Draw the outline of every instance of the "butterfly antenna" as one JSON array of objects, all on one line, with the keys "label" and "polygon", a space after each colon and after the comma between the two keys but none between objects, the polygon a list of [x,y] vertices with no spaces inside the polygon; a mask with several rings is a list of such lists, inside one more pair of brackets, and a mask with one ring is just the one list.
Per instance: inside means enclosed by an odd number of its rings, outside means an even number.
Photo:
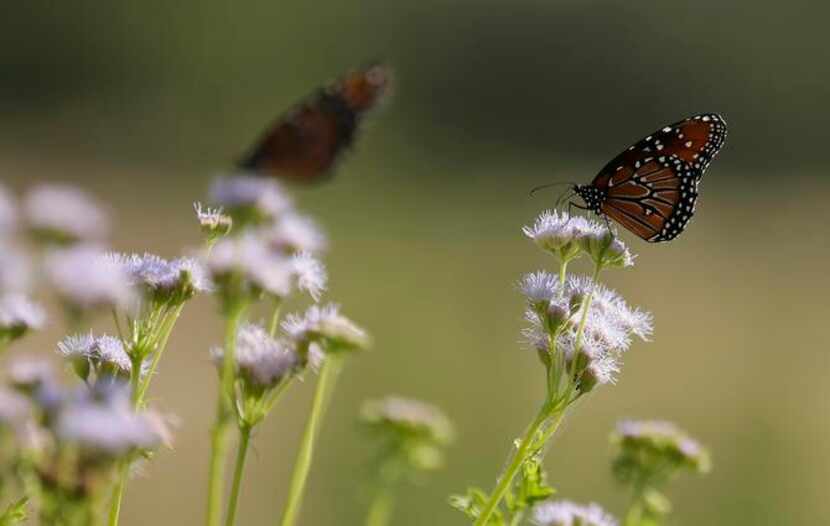
[{"label": "butterfly antenna", "polygon": [[529,193],[531,197],[538,191],[544,189],[564,185],[568,185],[573,186],[573,183],[567,182],[556,182],[538,186],[531,189]]}]

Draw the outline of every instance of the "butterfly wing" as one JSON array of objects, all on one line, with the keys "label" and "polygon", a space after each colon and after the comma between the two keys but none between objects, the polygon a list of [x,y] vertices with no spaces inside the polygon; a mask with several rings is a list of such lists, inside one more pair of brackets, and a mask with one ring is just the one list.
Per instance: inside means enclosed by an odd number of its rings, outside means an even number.
[{"label": "butterfly wing", "polygon": [[693,215],[698,194],[698,184],[705,170],[723,145],[726,135],[726,122],[718,114],[701,114],[662,128],[638,142],[610,161],[595,178],[591,185],[604,195],[599,212],[616,221],[636,235],[650,242],[669,241],[681,233]]},{"label": "butterfly wing", "polygon": [[238,164],[240,168],[258,173],[307,182],[317,181],[329,174],[340,156],[353,142],[361,119],[365,113],[376,105],[386,91],[389,75],[384,66],[374,65],[351,73],[316,94],[280,118],[255,146]]}]

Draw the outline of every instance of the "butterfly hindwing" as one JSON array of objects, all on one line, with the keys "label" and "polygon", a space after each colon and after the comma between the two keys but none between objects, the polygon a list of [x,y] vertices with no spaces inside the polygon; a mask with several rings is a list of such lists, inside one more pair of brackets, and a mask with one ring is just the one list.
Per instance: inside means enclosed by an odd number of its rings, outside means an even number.
[{"label": "butterfly hindwing", "polygon": [[353,142],[362,117],[377,104],[386,92],[389,76],[388,70],[382,65],[373,65],[348,74],[334,83],[320,90],[308,100],[303,102],[277,120],[250,152],[238,164],[240,168],[257,173],[306,182],[315,182],[330,174],[339,157]]},{"label": "butterfly hindwing", "polygon": [[698,194],[698,184],[704,172],[723,144],[726,136],[726,123],[721,116],[712,113],[697,115],[664,127],[645,137],[608,162],[590,184],[576,187],[577,192],[585,200],[589,209],[614,220],[638,236],[650,242],[669,241],[681,233],[693,215]]}]

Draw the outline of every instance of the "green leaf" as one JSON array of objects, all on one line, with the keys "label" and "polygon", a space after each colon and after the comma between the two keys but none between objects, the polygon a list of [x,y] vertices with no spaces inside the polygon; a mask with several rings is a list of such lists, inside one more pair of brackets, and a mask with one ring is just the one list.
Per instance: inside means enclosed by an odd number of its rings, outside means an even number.
[{"label": "green leaf", "polygon": [[547,499],[555,493],[555,489],[550,486],[547,482],[545,473],[541,463],[541,459],[536,456],[530,456],[523,465],[521,473],[518,481],[515,490],[508,495],[505,500],[508,510],[513,514],[523,511],[531,507],[536,503]]},{"label": "green leaf", "polygon": [[0,517],[0,526],[12,526],[24,522],[27,518],[26,505],[28,501],[28,497],[23,497],[9,505]]},{"label": "green leaf", "polygon": [[[480,515],[481,511],[489,499],[488,494],[479,488],[470,487],[465,495],[454,495],[450,496],[449,501],[450,506],[466,515],[469,520],[473,523]],[[505,526],[504,516],[500,511],[496,510],[488,520],[487,526]]]}]

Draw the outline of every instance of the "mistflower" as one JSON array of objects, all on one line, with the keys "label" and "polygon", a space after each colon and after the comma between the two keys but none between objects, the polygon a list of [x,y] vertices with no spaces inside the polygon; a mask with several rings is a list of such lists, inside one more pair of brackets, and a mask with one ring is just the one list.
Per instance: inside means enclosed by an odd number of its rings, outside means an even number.
[{"label": "mistflower", "polygon": [[253,299],[262,293],[281,298],[287,296],[292,290],[293,270],[290,261],[285,257],[275,253],[268,248],[261,238],[251,233],[246,233],[241,236],[232,238],[225,238],[216,243],[207,259],[207,267],[213,281],[219,289],[225,301],[236,301]]},{"label": "mistflower", "polygon": [[319,343],[325,352],[334,352],[367,349],[370,343],[370,339],[367,333],[347,318],[341,315],[337,305],[330,304],[323,306],[315,305],[309,308],[303,316],[289,315],[282,325],[284,330],[290,338],[297,342],[300,348],[307,347],[311,343]]},{"label": "mistflower", "polygon": [[634,257],[630,252],[626,245],[618,238],[614,232],[603,226],[584,236],[579,241],[579,245],[589,256],[597,267],[604,268],[621,268],[633,266],[634,262]]},{"label": "mistflower", "polygon": [[277,250],[293,253],[300,252],[319,253],[326,249],[327,242],[326,237],[316,224],[310,217],[290,211],[282,215],[276,223],[269,229],[265,235],[271,245]]},{"label": "mistflower", "polygon": [[134,412],[128,402],[103,403],[99,401],[78,400],[60,411],[55,429],[58,440],[63,444],[77,446],[85,456],[106,459],[122,458],[132,451],[153,449],[164,443],[169,433],[163,426],[163,419],[151,411]]},{"label": "mistflower", "polygon": [[0,239],[0,292],[25,292],[29,287],[32,276],[32,263],[28,255],[16,245]]},{"label": "mistflower", "polygon": [[[550,344],[554,340],[557,353],[561,353],[571,371],[576,373],[580,393],[586,393],[598,384],[613,383],[620,368],[620,357],[631,345],[632,335],[647,341],[652,331],[651,314],[629,307],[617,293],[585,277],[570,276],[562,288],[552,276],[541,273],[529,274],[523,282],[525,292],[529,299],[530,307],[524,316],[529,326],[523,330],[523,339],[530,347],[538,352],[544,364],[549,365],[552,358]],[[590,295],[591,300],[580,340],[577,341],[583,305]],[[546,305],[543,300],[551,290],[555,292]]]},{"label": "mistflower", "polygon": [[39,239],[49,242],[63,244],[81,242],[95,242],[103,240],[109,233],[108,217],[99,204],[85,192],[73,186],[58,184],[45,184],[34,187],[25,198],[24,211],[29,230]]},{"label": "mistflower", "polygon": [[45,311],[37,304],[29,300],[26,296],[15,293],[0,296],[0,343],[8,342],[17,339],[30,330],[42,328],[46,317]]},{"label": "mistflower", "polygon": [[209,240],[214,240],[230,233],[233,223],[231,216],[224,213],[221,207],[217,208],[203,207],[200,202],[195,202],[194,207],[202,232],[207,236]]},{"label": "mistflower", "polygon": [[56,378],[55,371],[51,364],[47,361],[39,359],[19,359],[12,362],[8,368],[8,374],[11,385],[26,392],[41,385],[54,383]]},{"label": "mistflower", "polygon": [[105,375],[114,376],[129,376],[132,366],[132,361],[126,352],[120,339],[106,335],[95,337],[91,333],[68,336],[57,345],[59,353],[71,362],[75,371],[81,379],[86,380],[91,370],[95,372],[97,376]]},{"label": "mistflower", "polygon": [[531,239],[542,249],[554,255],[562,261],[567,262],[577,257],[580,252],[579,242],[587,236],[591,236],[604,229],[599,223],[587,219],[581,216],[572,216],[566,213],[553,210],[548,210],[540,214],[532,225],[523,227],[524,234]]},{"label": "mistflower", "polygon": [[519,283],[519,287],[522,293],[526,297],[534,312],[541,312],[547,309],[549,303],[554,296],[561,293],[561,289],[559,285],[559,280],[556,276],[544,271],[539,271],[530,274],[526,274]]},{"label": "mistflower", "polygon": [[586,277],[578,276],[571,276],[568,281],[568,288],[572,297],[581,298],[592,293],[592,299],[587,328],[599,333],[615,331],[633,334],[646,341],[650,338],[653,332],[653,324],[651,314],[636,308],[631,308],[618,293]]},{"label": "mistflower", "polygon": [[569,501],[561,500],[559,501],[547,501],[537,505],[533,509],[533,523],[539,526],[618,526],[618,521],[612,516],[606,512],[597,504],[580,505]]},{"label": "mistflower", "polygon": [[94,309],[118,309],[130,306],[134,297],[129,277],[121,265],[107,256],[100,249],[90,246],[78,246],[73,248],[56,250],[47,255],[45,263],[46,274],[59,297],[71,311],[78,313]]},{"label": "mistflower", "polygon": [[17,208],[14,199],[4,186],[0,186],[0,234],[8,234],[13,230],[16,225],[17,219]]},{"label": "mistflower", "polygon": [[[238,370],[240,376],[252,392],[260,392],[264,389],[272,388],[293,372],[298,365],[299,359],[294,349],[285,343],[271,337],[266,330],[255,324],[244,324],[238,329],[235,353]],[[214,352],[214,357],[217,364],[221,364],[224,353],[220,348]]]},{"label": "mistflower", "polygon": [[708,451],[685,432],[672,423],[665,421],[640,421],[626,420],[618,423],[615,431],[612,435],[612,441],[621,447],[620,456],[615,463],[615,472],[622,481],[633,480],[637,474],[655,472],[655,466],[672,471],[682,467],[701,474],[710,470],[711,463]]},{"label": "mistflower", "polygon": [[274,220],[292,207],[291,201],[277,181],[269,178],[257,177],[249,175],[237,175],[215,179],[210,190],[210,197],[212,202],[220,206],[242,226],[252,223],[257,224]]},{"label": "mistflower", "polygon": [[60,408],[66,401],[66,391],[58,382],[55,370],[50,362],[40,359],[17,359],[9,365],[8,371],[9,385],[30,398],[40,410],[52,414]]},{"label": "mistflower", "polygon": [[383,442],[382,451],[384,464],[397,472],[402,464],[414,471],[439,469],[443,464],[443,448],[452,442],[454,433],[449,419],[438,408],[420,401],[394,396],[390,396],[382,399],[366,401],[362,406],[361,419],[366,429]]},{"label": "mistflower", "polygon": [[180,258],[172,260],[168,260],[152,254],[146,253],[142,255],[111,254],[107,257],[116,264],[123,268],[130,280],[131,284],[142,288],[150,298],[163,303],[171,303],[178,304],[189,299],[195,294],[209,291],[213,288],[207,271],[199,261],[191,258]]},{"label": "mistflower", "polygon": [[448,418],[439,408],[421,401],[397,396],[389,396],[381,399],[365,401],[361,410],[361,417],[364,423],[374,426],[390,428],[394,432],[430,440],[440,444],[447,444],[451,442],[454,436],[453,426]]},{"label": "mistflower", "polygon": [[291,256],[290,261],[292,269],[297,285],[300,290],[309,294],[315,301],[319,301],[321,294],[325,291],[327,282],[327,274],[324,265],[316,258],[309,253],[305,252],[301,252]]}]

